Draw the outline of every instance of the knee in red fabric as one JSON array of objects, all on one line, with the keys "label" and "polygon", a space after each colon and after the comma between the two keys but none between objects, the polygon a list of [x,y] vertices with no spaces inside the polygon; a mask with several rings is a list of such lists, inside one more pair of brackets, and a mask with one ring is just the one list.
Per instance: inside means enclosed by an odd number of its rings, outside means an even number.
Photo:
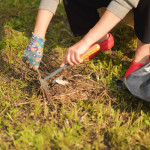
[{"label": "knee in red fabric", "polygon": [[133,61],[131,65],[128,69],[125,75],[125,79],[126,78],[133,72],[140,68],[144,65],[146,65],[144,63],[140,63],[136,62]]},{"label": "knee in red fabric", "polygon": [[[100,50],[98,51],[86,58],[86,60],[89,60],[93,58],[101,51],[106,51],[110,49],[114,46],[114,39],[111,33],[109,33],[109,38],[105,41],[102,43],[96,43],[94,44],[99,44],[100,46]],[[93,43],[92,47],[94,45]]]}]

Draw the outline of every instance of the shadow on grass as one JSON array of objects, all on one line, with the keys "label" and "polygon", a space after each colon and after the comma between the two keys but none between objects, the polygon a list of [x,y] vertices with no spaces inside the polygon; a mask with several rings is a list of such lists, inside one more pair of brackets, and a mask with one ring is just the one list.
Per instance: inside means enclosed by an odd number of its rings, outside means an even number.
[{"label": "shadow on grass", "polygon": [[[28,0],[24,1],[20,0],[12,1],[14,0],[7,0],[5,1],[1,1],[0,4],[0,21],[1,19],[0,26],[0,74],[6,78],[11,82],[10,78],[14,78],[14,80],[18,79],[23,81],[27,80],[25,78],[25,71],[22,70],[23,64],[20,57],[21,56],[21,52],[25,49],[24,45],[26,45],[26,43],[25,42],[23,46],[20,41],[22,40],[26,42],[26,39],[23,39],[23,36],[21,36],[22,33],[25,37],[30,38],[34,25],[38,7],[40,1],[38,0],[32,1]],[[33,93],[32,92],[33,83],[39,85],[36,80],[33,79],[33,81],[29,81],[27,82],[28,84],[26,88],[23,89],[27,92],[30,97]],[[17,40],[13,37],[18,36]]]}]

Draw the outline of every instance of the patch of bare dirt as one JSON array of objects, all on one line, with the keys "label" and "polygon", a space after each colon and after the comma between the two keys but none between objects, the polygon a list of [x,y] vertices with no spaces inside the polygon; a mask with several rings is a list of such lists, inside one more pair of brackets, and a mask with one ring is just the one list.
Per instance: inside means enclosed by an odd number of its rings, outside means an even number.
[{"label": "patch of bare dirt", "polygon": [[[87,64],[88,63],[84,63],[77,66],[69,66],[64,70],[53,77],[47,80],[48,86],[48,90],[46,94],[47,96],[48,101],[51,101],[52,104],[67,104],[67,105],[72,102],[83,100],[88,100],[92,101],[94,100],[98,101],[106,99],[110,99],[110,98],[107,92],[108,91],[107,87],[103,86],[99,86],[101,85],[97,82],[91,79],[87,78],[87,76],[83,74],[85,74],[84,70]],[[45,77],[57,69],[58,69],[61,61],[61,58],[58,56],[61,54],[56,54],[55,52],[55,54],[47,56],[44,57],[44,62],[41,63],[40,68],[40,72],[43,78]],[[62,76],[64,80],[68,82],[69,83],[65,85],[57,84],[53,84],[53,82],[58,76]]]},{"label": "patch of bare dirt", "polygon": [[47,82],[49,83],[49,92],[51,97],[54,101],[59,100],[65,100],[66,102],[69,101],[84,100],[97,99],[101,92],[100,92],[102,88],[98,85],[98,83],[85,77],[85,76],[79,74],[73,71],[66,70],[61,73],[61,76],[62,74],[64,80],[68,81],[68,84],[66,85],[56,84],[52,84],[52,81],[55,79],[53,78]]},{"label": "patch of bare dirt", "polygon": [[[80,66],[70,66],[63,71],[59,73],[55,76],[50,79],[47,80],[49,90],[48,88],[48,90],[47,94],[48,100],[53,101],[51,102],[56,104],[61,103],[66,103],[66,104],[74,101],[87,100],[100,100],[104,98],[105,92],[104,87],[102,87],[95,81],[91,79],[89,79],[84,75],[78,72],[81,72],[81,70]],[[53,82],[58,76],[62,76],[64,81],[65,80],[69,83],[65,85],[57,84],[53,84]],[[43,73],[47,74],[42,76],[47,76],[48,74],[49,73],[43,72],[45,70],[41,71],[40,70],[41,74],[45,74]],[[56,67],[54,70],[52,69],[53,71],[57,69]],[[48,72],[50,73],[49,74],[53,72]]]}]

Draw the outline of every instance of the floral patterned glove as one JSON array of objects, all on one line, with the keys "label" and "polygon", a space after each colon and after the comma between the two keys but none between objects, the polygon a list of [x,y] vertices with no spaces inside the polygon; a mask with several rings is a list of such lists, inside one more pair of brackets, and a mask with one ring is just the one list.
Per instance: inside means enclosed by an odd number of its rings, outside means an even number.
[{"label": "floral patterned glove", "polygon": [[32,38],[31,36],[30,42],[25,51],[24,50],[24,55],[22,57],[23,62],[27,64],[29,67],[30,68],[35,69],[33,70],[37,70],[39,68],[40,62],[43,56],[44,40],[43,38],[39,37],[34,34],[32,34]]}]

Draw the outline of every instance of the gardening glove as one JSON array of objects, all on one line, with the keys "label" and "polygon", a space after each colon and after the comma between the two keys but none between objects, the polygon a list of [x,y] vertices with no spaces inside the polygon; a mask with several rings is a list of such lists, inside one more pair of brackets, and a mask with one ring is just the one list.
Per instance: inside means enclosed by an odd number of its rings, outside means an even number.
[{"label": "gardening glove", "polygon": [[31,68],[36,71],[39,68],[40,62],[43,56],[44,40],[43,38],[39,37],[34,34],[32,34],[32,36],[30,40],[30,42],[25,51],[24,52],[23,56],[22,57],[23,62],[27,64],[29,67],[30,68]]}]

